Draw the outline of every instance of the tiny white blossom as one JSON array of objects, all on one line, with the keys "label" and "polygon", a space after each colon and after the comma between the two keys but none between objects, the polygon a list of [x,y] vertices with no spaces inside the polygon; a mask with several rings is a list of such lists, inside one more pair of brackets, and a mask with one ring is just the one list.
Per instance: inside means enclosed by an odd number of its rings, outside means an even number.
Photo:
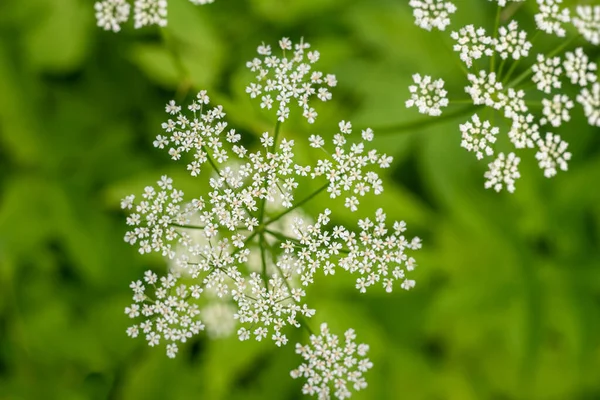
[{"label": "tiny white blossom", "polygon": [[593,62],[590,62],[588,56],[584,53],[583,49],[579,47],[573,52],[565,52],[565,59],[563,62],[563,66],[565,70],[565,74],[570,80],[572,84],[576,84],[584,87],[591,83],[596,82],[597,78],[597,64]]},{"label": "tiny white blossom", "polygon": [[562,125],[562,123],[570,121],[570,110],[574,107],[574,103],[565,95],[560,95],[556,94],[551,100],[547,99],[543,99],[542,102],[543,109],[542,110],[544,117],[540,119],[540,124],[543,125],[550,124],[554,127],[558,127]]},{"label": "tiny white blossom", "polygon": [[549,93],[554,89],[561,88],[562,85],[560,79],[561,73],[562,75],[561,61],[559,57],[547,58],[542,54],[538,54],[537,59],[537,63],[532,66],[532,70],[534,73],[532,80],[536,85],[538,90]]},{"label": "tiny white blossom", "polygon": [[570,12],[568,8],[561,8],[563,0],[537,0],[539,12],[535,15],[535,19],[538,29],[539,29],[549,34],[554,34],[560,37],[564,37],[566,35],[566,31],[563,26],[563,25],[571,21]]},{"label": "tiny white blossom", "polygon": [[467,66],[469,68],[473,65],[473,61],[481,58],[484,56],[492,56],[494,49],[494,39],[486,34],[485,29],[481,27],[476,29],[473,25],[467,25],[459,30],[458,32],[452,32],[451,36],[457,43],[453,46],[453,50],[460,53],[460,58]]},{"label": "tiny white blossom", "polygon": [[[271,109],[275,100],[278,104],[277,111],[278,120],[284,122],[289,116],[290,110],[289,105],[293,100],[302,108],[304,116],[309,123],[314,123],[318,113],[310,105],[310,100],[315,97],[324,102],[331,99],[331,93],[328,89],[337,85],[335,75],[326,75],[319,71],[313,70],[313,66],[319,59],[319,53],[315,51],[309,53],[310,44],[302,41],[294,45],[288,37],[279,41],[279,46],[284,54],[280,57],[273,55],[270,47],[263,44],[259,46],[257,52],[259,56],[245,64],[251,71],[256,73],[256,81],[249,84],[245,91],[253,98],[261,96],[261,108]],[[285,52],[293,49],[293,54],[288,56]]]},{"label": "tiny white blossom", "polygon": [[95,3],[97,25],[105,30],[111,30],[118,33],[121,29],[121,24],[125,22],[129,19],[130,9],[130,4],[125,0],[105,0]]},{"label": "tiny white blossom", "polygon": [[511,21],[506,28],[503,26],[499,28],[499,36],[495,44],[495,50],[499,53],[501,58],[505,59],[510,56],[515,60],[522,58],[527,57],[532,46],[532,45],[527,39],[527,32],[523,30],[518,30],[518,23],[515,21]]},{"label": "tiny white blossom", "polygon": [[568,144],[561,139],[559,135],[554,135],[551,133],[547,133],[545,139],[546,140],[540,139],[537,141],[538,151],[536,154],[536,158],[539,163],[539,167],[544,170],[544,175],[548,178],[555,176],[557,172],[557,167],[564,171],[568,170],[568,162],[571,158],[571,153],[566,151]]},{"label": "tiny white blossom", "polygon": [[[204,325],[199,318],[200,313],[197,304],[191,303],[188,299],[190,288],[183,284],[178,285],[179,276],[171,274],[161,279],[159,287],[150,287],[155,291],[154,296],[145,294],[146,287],[140,281],[132,283],[135,303],[125,309],[125,313],[132,319],[138,318],[141,312],[144,321],[138,325],[134,325],[127,330],[127,334],[131,337],[137,337],[140,328],[145,333],[148,344],[153,347],[160,344],[161,338],[167,342],[167,354],[169,358],[174,358],[178,350],[176,343],[184,343],[204,329]],[[149,270],[146,275],[153,276]]]},{"label": "tiny white blossom", "polygon": [[592,126],[600,126],[600,83],[596,82],[592,86],[591,90],[587,88],[583,88],[579,95],[577,96],[576,100],[582,105],[585,115],[588,119],[588,123]]},{"label": "tiny white blossom", "polygon": [[539,138],[539,126],[534,121],[534,116],[531,114],[518,114],[512,118],[511,128],[508,134],[510,140],[517,149],[528,148],[533,148],[536,142]]},{"label": "tiny white blossom", "polygon": [[465,87],[465,92],[470,95],[475,105],[484,105],[499,110],[505,105],[505,99],[500,95],[504,89],[502,83],[498,81],[495,73],[493,72],[488,74],[485,70],[480,70],[479,75],[469,74],[467,77],[472,86]]},{"label": "tiny white blossom", "polygon": [[512,194],[515,190],[515,181],[520,178],[520,174],[518,170],[518,166],[521,159],[511,152],[507,157],[504,153],[499,153],[497,158],[493,162],[489,164],[489,169],[484,175],[486,179],[485,186],[486,189],[491,188],[498,192],[505,188]]},{"label": "tiny white blossom", "polygon": [[499,127],[492,127],[489,121],[482,122],[477,114],[472,116],[471,120],[459,126],[462,133],[462,139],[461,146],[471,152],[476,154],[477,159],[482,159],[484,155],[491,156],[495,153],[490,145],[496,142],[496,136],[499,132]]},{"label": "tiny white blossom", "polygon": [[579,32],[586,40],[595,45],[600,45],[600,5],[593,6],[589,5],[576,6],[576,15],[572,20],[573,24]]},{"label": "tiny white blossom", "polygon": [[158,25],[162,27],[167,25],[167,0],[135,0],[134,5],[134,27],[137,29],[149,25]]},{"label": "tiny white blossom", "polygon": [[296,351],[305,361],[298,368],[291,371],[292,378],[305,378],[306,382],[302,388],[303,394],[317,397],[321,400],[326,400],[334,397],[341,400],[350,398],[352,394],[351,389],[358,391],[368,387],[363,374],[372,368],[373,364],[366,356],[369,349],[368,345],[355,343],[356,336],[353,329],[346,330],[343,344],[337,335],[330,333],[327,323],[322,323],[318,336],[313,333],[310,337],[310,344],[306,345],[296,344]]},{"label": "tiny white blossom", "polygon": [[408,88],[411,93],[411,98],[405,102],[407,109],[416,106],[420,113],[432,116],[440,116],[442,113],[442,108],[448,106],[447,92],[444,88],[444,81],[440,79],[433,81],[431,76],[422,76],[419,74],[413,74],[413,80],[416,85],[412,85]]},{"label": "tiny white blossom", "polygon": [[450,15],[456,12],[456,7],[452,2],[445,0],[409,0],[409,6],[413,8],[413,15],[415,19],[415,24],[420,27],[429,31],[435,28],[443,31],[450,23]]}]

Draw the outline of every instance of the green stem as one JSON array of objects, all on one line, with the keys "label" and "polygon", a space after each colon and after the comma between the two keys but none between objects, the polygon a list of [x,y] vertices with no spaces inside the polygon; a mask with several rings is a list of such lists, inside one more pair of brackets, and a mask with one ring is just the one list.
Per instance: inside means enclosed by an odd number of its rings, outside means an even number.
[{"label": "green stem", "polygon": [[409,132],[426,127],[431,126],[469,114],[482,107],[478,105],[473,105],[459,109],[452,112],[448,112],[439,117],[428,118],[424,118],[406,123],[398,124],[385,127],[380,127],[373,130],[378,134],[393,134]]},{"label": "green stem", "polygon": [[[494,34],[493,36],[495,40],[498,36],[500,22],[501,12],[501,7],[499,6],[498,5],[495,19]],[[494,72],[495,70],[495,60],[496,52],[494,51],[491,57],[490,64],[490,71]]]},{"label": "green stem", "polygon": [[259,240],[259,244],[261,255],[261,264],[262,262],[261,274],[266,290],[269,291],[268,282],[267,266],[266,261],[266,257],[265,253],[266,249],[264,235],[260,233]]},{"label": "green stem", "polygon": [[[570,45],[580,37],[577,35],[568,40],[563,42],[546,56],[548,58],[554,57],[554,56],[562,51]],[[534,72],[531,67],[524,71],[512,81],[506,87],[515,87],[530,75]]]},{"label": "green stem", "polygon": [[300,207],[305,204],[311,200],[323,191],[329,187],[329,183],[322,186],[317,190],[310,195],[299,202],[292,207],[286,210],[275,216],[263,224],[265,227],[280,219],[294,210]]},{"label": "green stem", "polygon": [[202,230],[205,229],[205,226],[198,226],[181,224],[171,223],[168,225],[175,227],[181,228],[188,229]]}]

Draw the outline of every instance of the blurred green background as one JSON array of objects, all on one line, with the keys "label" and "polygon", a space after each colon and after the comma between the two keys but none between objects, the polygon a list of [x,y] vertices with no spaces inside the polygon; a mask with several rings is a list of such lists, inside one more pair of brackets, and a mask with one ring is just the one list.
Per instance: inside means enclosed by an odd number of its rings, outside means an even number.
[{"label": "blurred green background", "polygon": [[[151,350],[142,339],[132,340],[125,336],[128,321],[122,310],[131,300],[128,284],[148,268],[165,271],[161,258],[141,256],[121,240],[126,228],[118,200],[126,194],[137,193],[167,172],[178,185],[193,192],[197,181],[151,144],[164,118],[163,105],[176,95],[183,98],[204,87],[225,108],[231,124],[245,134],[259,134],[272,127],[273,116],[262,113],[243,91],[251,76],[244,66],[262,40],[275,46],[279,37],[304,38],[322,53],[319,69],[339,76],[332,101],[318,107],[319,117],[314,127],[295,117],[282,130],[287,137],[334,133],[338,120],[352,120],[357,131],[421,119],[420,115],[403,107],[413,72],[443,77],[454,98],[462,96],[464,77],[437,34],[416,29],[406,0],[217,0],[212,6],[196,7],[184,0],[169,0],[169,25],[163,36],[155,27],[134,31],[129,23],[119,35],[96,29],[92,0],[0,0],[0,399],[299,399],[301,382],[290,379],[288,371],[300,363],[291,345],[281,350],[269,343],[238,342],[236,338],[210,341],[202,337],[186,345],[175,360],[166,359],[163,348]],[[374,367],[367,375],[368,389],[355,395],[355,399],[526,399],[600,399],[600,132],[586,125],[580,109],[569,127],[560,131],[574,155],[569,170],[548,181],[537,167],[533,151],[522,153],[522,176],[514,195],[483,190],[484,165],[460,147],[458,124],[467,117],[402,133],[388,133],[377,138],[374,145],[394,156],[394,164],[385,177],[386,192],[367,201],[358,216],[370,215],[381,205],[391,218],[407,220],[410,232],[424,238],[424,248],[418,253],[417,288],[388,295],[377,290],[361,296],[347,277],[323,278],[310,295],[309,304],[318,310],[313,322],[327,321],[336,333],[354,326],[359,340],[370,344]],[[460,9],[452,25],[471,23],[492,27],[496,8],[484,0],[455,0]],[[522,26],[531,27],[533,1],[516,14]],[[316,213],[329,204],[324,196],[307,209]],[[337,221],[355,225],[356,215],[338,214]],[[297,331],[291,339],[306,341],[306,332]],[[598,48],[589,51],[598,60]]]}]

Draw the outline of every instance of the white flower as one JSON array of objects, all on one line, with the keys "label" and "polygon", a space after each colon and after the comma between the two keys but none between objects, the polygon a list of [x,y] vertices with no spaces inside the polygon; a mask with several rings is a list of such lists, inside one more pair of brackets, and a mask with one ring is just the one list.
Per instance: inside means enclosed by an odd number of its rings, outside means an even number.
[{"label": "white flower", "polygon": [[[146,294],[146,288],[140,281],[132,283],[135,303],[125,309],[125,313],[132,319],[138,318],[141,312],[143,321],[128,328],[127,333],[130,337],[137,337],[140,330],[144,333],[148,344],[153,347],[160,344],[160,340],[164,339],[167,343],[167,354],[169,358],[174,358],[178,350],[176,343],[184,343],[193,336],[197,335],[205,328],[199,317],[200,313],[197,304],[190,302],[188,294],[195,288],[178,283],[179,276],[172,274],[161,279],[158,287],[153,286],[149,288],[155,290],[153,295]],[[151,276],[152,272],[148,271],[147,275]]]},{"label": "white flower", "polygon": [[432,116],[440,116],[442,113],[442,108],[448,106],[447,92],[444,88],[444,81],[440,79],[433,81],[431,76],[422,76],[419,74],[413,74],[413,80],[416,85],[409,86],[409,90],[411,93],[411,99],[407,100],[405,104],[408,109],[414,106],[418,108],[420,113]]},{"label": "white flower", "polygon": [[535,16],[535,20],[538,28],[539,29],[549,34],[554,34],[560,37],[564,37],[566,33],[563,25],[571,21],[569,9],[561,7],[563,0],[537,0],[539,11]]},{"label": "white flower", "polygon": [[550,124],[554,127],[558,127],[562,125],[562,123],[570,121],[570,111],[574,106],[573,102],[569,98],[569,97],[563,94],[564,95],[555,95],[552,100],[546,99],[542,100],[543,109],[542,112],[544,117],[540,119],[540,124],[543,125]]},{"label": "white flower", "polygon": [[527,41],[527,32],[523,30],[518,31],[518,23],[515,21],[511,21],[507,27],[499,27],[499,36],[495,44],[495,51],[497,51],[502,59],[507,59],[510,55],[515,61],[523,57],[527,57],[532,46],[532,44]]},{"label": "white flower", "polygon": [[[106,30],[111,30],[115,32],[119,32],[121,28],[121,24],[128,21],[131,7],[127,0],[103,0],[95,3],[96,17],[98,26]],[[158,25],[162,27],[166,26],[167,22],[167,0],[134,0],[134,26],[136,29],[149,25]],[[195,5],[203,5],[213,3],[215,0],[188,0]]]},{"label": "white flower", "polygon": [[[262,95],[260,107],[270,109],[274,101],[278,102],[277,114],[279,122],[284,122],[289,116],[289,104],[294,100],[303,110],[303,116],[312,124],[316,118],[317,112],[309,104],[311,99],[315,97],[324,102],[330,100],[332,96],[328,88],[336,86],[337,81],[334,75],[326,75],[321,72],[313,70],[312,65],[318,61],[320,54],[316,51],[308,51],[310,44],[302,41],[294,46],[288,38],[284,38],[279,42],[283,55],[279,57],[272,55],[270,46],[263,45],[259,46],[258,51],[259,56],[250,61],[246,65],[251,71],[256,73],[256,82],[251,83],[245,90],[253,98]],[[291,50],[293,46],[294,50],[288,57],[284,51]]]},{"label": "white flower", "polygon": [[95,3],[97,26],[102,28],[105,30],[111,30],[118,33],[121,29],[121,24],[125,22],[129,19],[130,9],[130,4],[125,1],[127,0],[105,0]]},{"label": "white flower", "polygon": [[485,187],[486,189],[491,188],[498,192],[505,188],[512,194],[515,190],[515,182],[520,176],[518,169],[518,165],[521,159],[511,152],[507,156],[503,153],[499,153],[497,158],[493,162],[489,164],[489,169],[484,176],[486,178]]},{"label": "white flower", "polygon": [[335,265],[351,273],[359,275],[356,281],[356,288],[363,294],[369,286],[379,284],[388,292],[392,292],[394,283],[399,281],[401,288],[407,290],[414,287],[414,281],[407,280],[406,273],[412,271],[417,266],[414,258],[408,256],[407,251],[412,250],[418,250],[421,246],[421,240],[417,237],[409,239],[403,235],[407,225],[402,221],[396,221],[390,230],[386,225],[386,216],[382,209],[378,209],[373,220],[367,218],[359,221],[360,233],[355,233],[342,226],[336,226],[330,231],[325,230],[329,221],[327,217],[329,210],[319,216],[317,223],[308,226],[299,220],[295,222],[294,227],[299,243],[307,249],[299,253],[299,260],[304,267],[301,271],[301,280],[304,285],[312,283],[317,269]]},{"label": "white flower", "polygon": [[551,133],[547,133],[545,139],[546,140],[540,139],[537,141],[538,151],[536,154],[536,158],[539,163],[539,167],[544,170],[544,175],[548,178],[555,176],[557,172],[557,167],[564,171],[568,169],[567,163],[571,158],[571,153],[566,151],[568,144],[561,139],[559,135],[554,135]]},{"label": "white flower", "polygon": [[484,56],[492,56],[494,49],[494,38],[487,36],[485,29],[481,27],[476,29],[473,25],[467,25],[459,30],[458,32],[452,32],[451,37],[458,43],[453,46],[453,50],[460,53],[460,59],[470,68],[475,60],[479,59]]},{"label": "white flower", "polygon": [[485,105],[498,110],[505,106],[505,99],[500,95],[504,89],[502,83],[498,81],[495,73],[493,72],[488,74],[485,70],[480,70],[479,75],[469,74],[467,77],[472,86],[465,87],[465,92],[470,95],[475,105]]},{"label": "white flower", "polygon": [[136,29],[149,25],[158,25],[162,27],[167,25],[167,0],[135,0],[134,5],[134,26]]},{"label": "white flower", "polygon": [[573,24],[584,38],[595,45],[600,45],[600,6],[589,6],[591,5],[583,6],[576,6],[577,17],[573,17]]},{"label": "white flower", "polygon": [[484,155],[491,156],[495,153],[490,145],[496,142],[496,136],[499,132],[499,127],[492,127],[490,122],[488,121],[481,122],[479,116],[476,114],[472,116],[471,120],[459,126],[462,133],[462,139],[461,146],[471,152],[475,152],[477,159],[482,159]]},{"label": "white flower", "polygon": [[589,61],[588,56],[584,53],[583,49],[579,47],[573,52],[569,52],[565,53],[565,59],[563,62],[563,66],[565,70],[565,75],[570,79],[572,84],[577,84],[583,87],[587,86],[590,83],[596,82],[597,78],[596,72],[597,70],[597,64]]},{"label": "white flower", "polygon": [[[372,191],[376,196],[383,192],[382,181],[377,173],[373,171],[367,171],[365,167],[376,165],[380,168],[388,168],[393,158],[379,153],[375,150],[366,150],[363,142],[352,143],[349,149],[345,148],[347,141],[343,134],[351,133],[351,126],[349,122],[342,121],[339,125],[341,133],[334,136],[333,142],[336,147],[331,153],[331,159],[320,159],[310,175],[314,179],[320,176],[325,176],[329,182],[327,189],[331,198],[336,198],[343,193],[353,193],[354,195],[346,197],[344,205],[352,211],[358,210],[359,201],[356,195],[363,196]],[[374,136],[371,129],[369,136]],[[312,139],[313,143],[319,139]]]},{"label": "white flower", "polygon": [[344,343],[340,343],[338,336],[330,333],[327,323],[323,323],[320,328],[320,334],[310,336],[310,345],[296,344],[296,352],[306,361],[290,373],[292,378],[296,379],[301,377],[307,379],[302,389],[303,394],[317,397],[321,400],[325,400],[334,397],[338,399],[345,399],[350,398],[352,394],[351,389],[358,391],[367,387],[363,374],[372,368],[373,364],[366,356],[369,349],[368,345],[355,343],[356,336],[353,329],[346,330],[344,337]]},{"label": "white flower", "polygon": [[535,117],[531,114],[520,114],[513,117],[511,128],[508,135],[512,143],[517,149],[528,148],[533,148],[536,140],[540,138],[539,131],[539,126],[533,122]]},{"label": "white flower", "polygon": [[600,126],[600,84],[596,82],[592,86],[591,90],[584,88],[577,97],[576,100],[582,105],[585,115],[588,119],[588,123],[592,126]]},{"label": "white flower", "polygon": [[546,93],[550,93],[554,88],[561,88],[562,85],[560,79],[561,73],[562,75],[561,61],[559,57],[547,58],[542,54],[538,54],[537,59],[537,63],[532,66],[532,70],[534,73],[532,80],[537,85],[537,89]]},{"label": "white flower", "polygon": [[456,12],[456,6],[449,1],[443,0],[410,0],[409,6],[413,8],[413,15],[415,19],[415,24],[420,27],[429,31],[435,28],[443,31],[450,23],[450,15]]}]

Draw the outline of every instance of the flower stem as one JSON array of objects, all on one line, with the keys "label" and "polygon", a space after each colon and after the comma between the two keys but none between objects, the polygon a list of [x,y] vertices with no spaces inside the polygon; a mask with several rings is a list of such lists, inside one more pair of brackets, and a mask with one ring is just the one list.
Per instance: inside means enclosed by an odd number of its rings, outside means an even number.
[{"label": "flower stem", "polygon": [[310,195],[305,198],[296,204],[292,207],[280,213],[264,223],[264,226],[267,226],[280,219],[294,210],[300,207],[305,204],[311,200],[323,191],[329,187],[329,183],[322,186]]},{"label": "flower stem", "polygon": [[373,129],[377,134],[394,134],[410,132],[414,130],[438,124],[473,112],[483,106],[475,105],[470,105],[472,106],[462,108],[454,111],[446,113],[439,117],[429,118],[424,118],[410,122]]},{"label": "flower stem", "polygon": [[[494,30],[494,34],[493,35],[494,39],[497,39],[498,35],[501,13],[501,7],[497,5],[497,10],[495,20]],[[496,52],[494,51],[491,57],[490,62],[490,71],[494,72],[495,70],[495,58]]]},{"label": "flower stem", "polygon": [[[580,37],[577,35],[568,40],[564,41],[546,56],[548,58],[554,57],[554,56],[562,51],[570,45]],[[531,67],[524,71],[512,81],[506,87],[515,87],[530,75],[533,71]],[[507,79],[511,76],[508,74]]]},{"label": "flower stem", "polygon": [[265,239],[263,234],[261,233],[259,237],[259,244],[261,255],[261,264],[262,262],[261,274],[266,290],[269,291],[268,283],[268,279],[267,268],[265,251],[266,251]]}]

